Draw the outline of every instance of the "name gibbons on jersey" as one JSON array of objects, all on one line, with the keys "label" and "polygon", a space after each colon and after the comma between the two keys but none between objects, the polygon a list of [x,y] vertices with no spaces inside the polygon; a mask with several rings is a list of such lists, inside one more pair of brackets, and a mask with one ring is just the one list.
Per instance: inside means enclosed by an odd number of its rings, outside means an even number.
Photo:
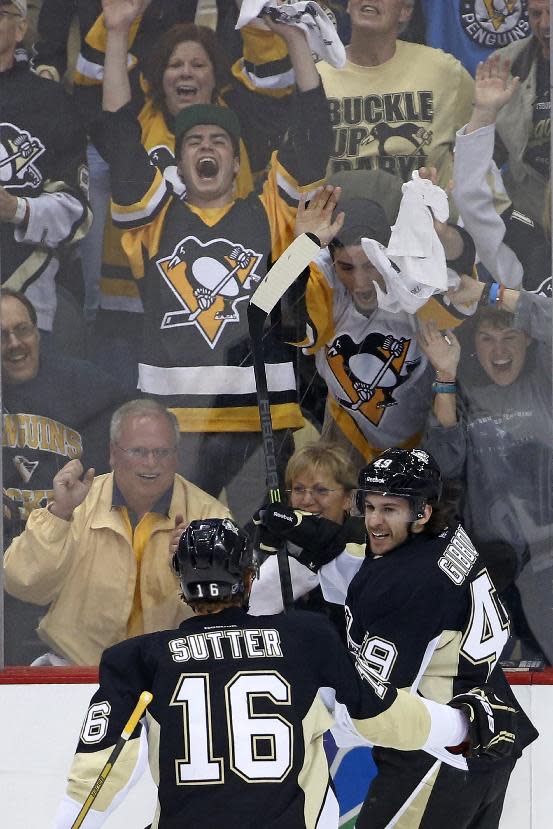
[{"label": "name gibbons on jersey", "polygon": [[187,636],[170,640],[168,644],[172,659],[178,663],[192,661],[205,661],[211,659],[222,660],[231,657],[232,659],[282,657],[283,655],[278,631],[274,629],[255,629],[219,629],[203,633],[191,634]]},{"label": "name gibbons on jersey", "polygon": [[467,534],[460,525],[445,550],[443,554],[438,561],[438,565],[448,577],[457,585],[461,585],[467,577],[478,558],[478,553]]}]

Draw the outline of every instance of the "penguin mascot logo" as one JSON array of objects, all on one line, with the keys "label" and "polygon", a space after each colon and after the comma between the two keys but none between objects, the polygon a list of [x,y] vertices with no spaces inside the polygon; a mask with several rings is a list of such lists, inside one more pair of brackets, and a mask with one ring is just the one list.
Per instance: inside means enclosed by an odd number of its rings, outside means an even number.
[{"label": "penguin mascot logo", "polygon": [[33,137],[27,132],[21,130],[11,123],[2,122],[0,126],[0,185],[11,190],[19,188],[40,188],[42,184],[42,176],[34,162],[45,152],[45,148],[39,139]]},{"label": "penguin mascot logo", "polygon": [[194,326],[213,349],[227,324],[240,322],[239,304],[247,301],[261,280],[263,274],[256,272],[264,255],[225,239],[217,239],[204,244],[195,237],[186,237],[177,243],[171,255],[157,260],[157,265],[165,281],[178,301],[180,308],[166,313],[161,324],[162,329],[184,326]]},{"label": "penguin mascot logo", "polygon": [[344,392],[344,397],[338,401],[342,407],[351,412],[359,412],[369,420],[373,425],[378,426],[387,408],[398,404],[392,393],[405,382],[421,362],[420,358],[413,361],[406,360],[411,340],[404,338],[396,339],[392,336],[376,332],[370,334],[360,343],[355,342],[348,334],[339,335],[327,350],[326,356],[329,365]]}]

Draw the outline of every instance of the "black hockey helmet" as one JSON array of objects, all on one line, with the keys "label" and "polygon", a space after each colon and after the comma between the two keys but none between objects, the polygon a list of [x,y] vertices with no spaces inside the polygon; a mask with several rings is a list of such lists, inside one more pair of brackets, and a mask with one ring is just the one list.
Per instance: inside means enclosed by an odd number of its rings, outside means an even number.
[{"label": "black hockey helmet", "polygon": [[415,520],[423,517],[425,504],[435,505],[439,502],[442,490],[441,474],[439,468],[431,456],[423,450],[413,449],[391,448],[361,470],[358,479],[358,487],[356,495],[356,505],[360,513],[364,512],[365,494],[371,493],[407,498],[412,506]]},{"label": "black hockey helmet", "polygon": [[255,567],[253,548],[249,536],[228,518],[221,519],[213,518],[192,521],[182,535],[176,552],[173,557],[173,568],[179,577],[184,598],[188,600],[210,601],[219,601],[245,592],[244,577],[247,569]]}]

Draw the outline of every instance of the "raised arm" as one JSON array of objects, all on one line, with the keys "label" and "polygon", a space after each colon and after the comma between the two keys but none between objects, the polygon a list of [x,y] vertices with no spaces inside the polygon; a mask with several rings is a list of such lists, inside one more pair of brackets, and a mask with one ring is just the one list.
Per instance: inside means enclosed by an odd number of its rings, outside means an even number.
[{"label": "raised arm", "polygon": [[104,63],[103,95],[102,104],[104,111],[114,112],[131,101],[131,90],[127,67],[127,55],[131,28],[134,20],[140,15],[149,4],[150,0],[102,0],[102,5],[107,33],[106,53]]},{"label": "raised arm", "polygon": [[457,133],[454,162],[454,179],[453,196],[465,227],[474,239],[480,259],[493,276],[508,287],[516,287],[522,282],[523,268],[515,252],[504,243],[507,215],[510,204],[499,172],[493,161],[495,122],[498,112],[512,97],[519,85],[518,78],[509,77],[509,62],[496,54],[484,63],[479,64],[476,75],[474,106],[469,123]]}]

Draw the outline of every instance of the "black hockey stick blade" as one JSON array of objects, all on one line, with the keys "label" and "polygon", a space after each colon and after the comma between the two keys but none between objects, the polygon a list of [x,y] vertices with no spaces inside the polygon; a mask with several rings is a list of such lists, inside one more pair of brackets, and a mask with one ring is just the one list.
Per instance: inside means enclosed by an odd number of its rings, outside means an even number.
[{"label": "black hockey stick blade", "polygon": [[[250,333],[263,447],[266,466],[267,484],[271,502],[279,502],[281,498],[278,477],[271,415],[263,348],[263,329],[268,315],[290,287],[320,251],[320,243],[314,235],[305,233],[295,239],[269,271],[254,293],[248,306],[248,321]],[[293,604],[293,595],[287,550],[284,545],[278,552],[277,556],[284,610],[290,609]]]}]

